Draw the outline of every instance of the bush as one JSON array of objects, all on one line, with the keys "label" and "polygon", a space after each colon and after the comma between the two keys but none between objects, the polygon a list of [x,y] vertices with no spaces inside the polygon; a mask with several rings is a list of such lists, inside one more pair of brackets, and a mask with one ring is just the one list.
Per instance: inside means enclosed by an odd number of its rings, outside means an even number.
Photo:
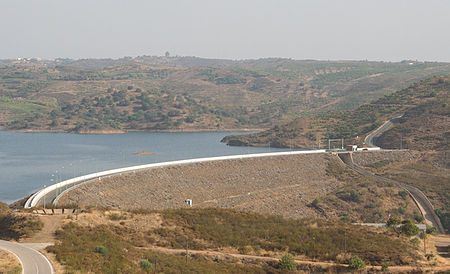
[{"label": "bush", "polygon": [[356,190],[352,189],[350,192],[350,198],[351,200],[356,202],[360,200],[360,195]]},{"label": "bush", "polygon": [[386,272],[387,271],[389,267],[389,263],[385,262],[386,263],[383,263],[381,267],[381,271]]},{"label": "bush", "polygon": [[285,254],[281,259],[279,263],[279,267],[280,269],[284,269],[289,271],[293,271],[296,270],[296,264],[294,259],[292,255],[288,254]]},{"label": "bush", "polygon": [[357,257],[353,258],[352,258],[349,263],[349,268],[352,269],[356,270],[365,268],[366,266],[365,262],[361,259]]},{"label": "bush", "polygon": [[421,215],[415,215],[414,218],[416,222],[420,223],[424,221],[424,217]]},{"label": "bush", "polygon": [[141,259],[140,262],[140,267],[146,271],[150,270],[153,271],[154,271],[154,266],[146,259]]},{"label": "bush", "polygon": [[407,191],[401,190],[403,191],[399,191],[398,193],[399,197],[400,195],[402,199],[406,200],[406,199],[408,196],[409,195]]},{"label": "bush", "polygon": [[110,213],[108,216],[109,219],[114,221],[121,220],[126,220],[127,218],[126,216],[121,214],[115,213]]},{"label": "bush", "polygon": [[98,253],[99,253],[105,257],[108,255],[107,248],[103,246],[96,246],[94,249],[95,252]]},{"label": "bush", "polygon": [[437,228],[432,226],[427,225],[426,232],[426,234],[435,234],[437,232]]},{"label": "bush", "polygon": [[401,228],[402,232],[408,236],[413,236],[418,234],[419,233],[419,229],[412,221],[408,220],[406,220]]},{"label": "bush", "polygon": [[415,237],[409,241],[416,246],[418,246],[420,244],[420,240],[416,237]]},{"label": "bush", "polygon": [[399,218],[395,217],[390,217],[386,224],[387,224],[388,227],[399,225],[401,222],[401,220]]}]

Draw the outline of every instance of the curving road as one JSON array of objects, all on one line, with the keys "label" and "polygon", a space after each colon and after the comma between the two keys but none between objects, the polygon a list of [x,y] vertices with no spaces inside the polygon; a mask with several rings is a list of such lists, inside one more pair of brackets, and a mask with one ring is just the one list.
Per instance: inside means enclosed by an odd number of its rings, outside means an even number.
[{"label": "curving road", "polygon": [[46,257],[36,250],[32,248],[22,244],[1,240],[0,241],[0,249],[2,249],[14,253],[19,259],[23,269],[22,273],[27,274],[53,274],[54,272],[52,266]]},{"label": "curving road", "polygon": [[413,186],[405,184],[400,183],[391,179],[382,176],[376,175],[361,167],[355,164],[350,165],[344,162],[347,166],[361,174],[386,181],[387,182],[393,183],[405,189],[412,198],[417,205],[422,214],[425,219],[430,224],[438,229],[438,233],[445,234],[445,231],[439,218],[436,214],[433,207],[431,203],[422,191]]},{"label": "curving road", "polygon": [[399,119],[404,115],[401,115],[385,122],[379,127],[366,136],[363,143],[371,147],[377,147],[374,143],[375,139],[380,136],[386,131],[388,130],[392,127],[394,123],[398,123],[399,121]]}]

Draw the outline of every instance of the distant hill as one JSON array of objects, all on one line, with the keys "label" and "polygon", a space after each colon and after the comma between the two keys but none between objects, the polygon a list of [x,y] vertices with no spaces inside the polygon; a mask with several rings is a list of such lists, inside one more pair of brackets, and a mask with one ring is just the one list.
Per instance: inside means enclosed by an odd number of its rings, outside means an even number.
[{"label": "distant hill", "polygon": [[45,60],[36,59],[0,60],[0,130],[92,132],[118,132],[130,130],[141,130],[148,131],[266,129],[287,123],[295,119],[331,111],[352,109],[404,87],[411,83],[434,75],[450,73],[450,63],[404,61],[398,63],[355,61],[331,61],[297,60],[274,58],[236,61],[232,60],[206,59],[194,57],[166,57],[143,56],[134,58],[128,57],[117,59],[87,59],[75,60],[67,59]]},{"label": "distant hill", "polygon": [[448,142],[450,134],[450,101],[449,97],[450,89],[450,75],[444,76],[437,76],[414,84],[409,87],[385,96],[369,104],[365,104],[354,110],[346,111],[330,112],[299,119],[281,126],[276,126],[269,130],[255,134],[239,136],[227,136],[223,141],[231,145],[243,145],[289,147],[316,147],[318,138],[346,138],[346,143],[362,143],[364,136],[387,120],[402,115],[399,123],[395,124],[393,128],[386,132],[376,140],[377,144],[386,148],[408,148],[420,150],[449,150]]}]

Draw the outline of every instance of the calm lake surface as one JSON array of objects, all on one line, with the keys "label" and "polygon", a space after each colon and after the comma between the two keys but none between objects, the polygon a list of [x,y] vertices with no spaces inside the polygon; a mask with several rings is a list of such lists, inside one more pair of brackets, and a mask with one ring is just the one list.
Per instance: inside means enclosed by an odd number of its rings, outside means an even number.
[{"label": "calm lake surface", "polygon": [[[249,132],[210,132],[188,133],[131,133],[112,135],[84,135],[61,133],[24,133],[0,132],[0,201],[9,203],[24,197],[41,188],[76,176],[122,167],[151,163],[194,158],[229,155],[284,151],[288,149],[244,147],[231,147],[219,142],[224,136],[232,134],[245,134]],[[134,154],[143,151],[155,153],[151,155],[140,155]]]}]

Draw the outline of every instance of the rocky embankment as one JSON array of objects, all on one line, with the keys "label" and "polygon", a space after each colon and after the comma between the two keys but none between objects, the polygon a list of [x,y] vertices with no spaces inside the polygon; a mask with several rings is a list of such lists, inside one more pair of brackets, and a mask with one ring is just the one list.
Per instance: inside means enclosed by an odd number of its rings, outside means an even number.
[{"label": "rocky embankment", "polygon": [[381,161],[398,162],[404,162],[409,161],[416,160],[420,157],[420,153],[415,151],[411,151],[405,150],[402,151],[398,150],[394,150],[390,151],[383,151],[367,152],[365,151],[352,153],[352,157],[355,164],[361,166],[365,166],[373,164]]},{"label": "rocky embankment", "polygon": [[326,175],[326,169],[329,161],[338,161],[332,155],[324,154],[310,154],[308,155],[298,155],[282,156],[200,163],[154,169],[107,178],[80,186],[64,195],[60,200],[59,204],[72,204],[102,206],[124,209],[142,208],[159,209],[187,207],[185,199],[193,199],[193,207],[217,207],[250,210],[265,214],[274,214],[296,218],[308,216],[316,216],[317,212],[308,206],[314,198],[324,195],[336,189],[340,183],[333,177]]}]

